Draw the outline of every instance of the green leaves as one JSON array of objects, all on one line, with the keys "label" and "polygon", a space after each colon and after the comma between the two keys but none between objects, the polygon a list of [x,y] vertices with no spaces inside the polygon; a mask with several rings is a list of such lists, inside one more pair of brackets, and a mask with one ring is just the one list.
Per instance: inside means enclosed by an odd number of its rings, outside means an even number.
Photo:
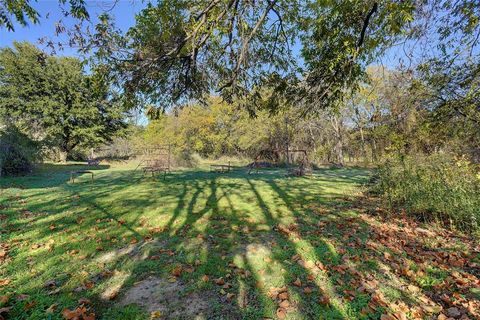
[{"label": "green leaves", "polygon": [[19,23],[22,26],[26,26],[29,20],[35,24],[39,22],[39,15],[37,11],[29,4],[29,1],[15,0],[5,0],[0,2],[0,27],[6,27],[10,31],[14,31],[15,27],[14,26],[15,21]]},{"label": "green leaves", "polygon": [[[18,23],[21,27],[27,26],[29,21],[35,24],[38,24],[40,20],[40,15],[36,9],[30,4],[30,0],[2,0],[0,3],[0,28],[4,27],[11,31],[15,31],[15,23]],[[84,0],[60,0],[58,5],[64,5],[68,3],[68,7],[63,10],[64,16],[70,15],[81,20],[89,20],[89,15],[86,8],[86,4]]]},{"label": "green leaves", "polygon": [[4,49],[0,51],[0,116],[10,122],[14,123],[24,132],[34,139],[52,147],[56,147],[67,154],[77,147],[84,147],[93,146],[109,140],[113,134],[123,127],[123,114],[120,106],[112,101],[109,91],[111,86],[106,77],[102,77],[100,68],[94,69],[92,75],[84,75],[82,62],[74,58],[48,56],[29,43],[14,43],[14,49]]}]

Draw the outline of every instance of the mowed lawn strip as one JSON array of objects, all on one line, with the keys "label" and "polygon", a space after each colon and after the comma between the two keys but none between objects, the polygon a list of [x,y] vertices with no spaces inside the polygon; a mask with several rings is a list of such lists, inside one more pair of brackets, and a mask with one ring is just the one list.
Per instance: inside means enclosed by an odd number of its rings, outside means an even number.
[{"label": "mowed lawn strip", "polygon": [[405,319],[478,317],[480,293],[479,270],[480,257],[478,241],[449,231],[419,225],[400,216],[394,221],[383,219],[382,210],[373,206],[361,196],[362,185],[368,181],[370,171],[352,168],[316,170],[310,177],[286,178],[284,170],[266,170],[249,175],[242,169],[223,174],[197,170],[176,171],[163,178],[142,178],[141,173],[128,166],[100,166],[94,169],[94,182],[85,174],[71,184],[69,171],[86,169],[80,166],[49,165],[34,176],[2,179],[0,183],[0,315],[8,319],[72,319],[77,316],[87,319],[120,319],[181,318],[256,319],[269,318],[306,319]]}]

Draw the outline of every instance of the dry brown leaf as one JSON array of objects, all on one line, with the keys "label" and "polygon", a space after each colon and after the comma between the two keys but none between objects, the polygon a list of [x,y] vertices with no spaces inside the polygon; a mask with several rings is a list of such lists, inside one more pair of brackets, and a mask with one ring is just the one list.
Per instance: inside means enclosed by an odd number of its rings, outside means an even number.
[{"label": "dry brown leaf", "polygon": [[33,308],[36,304],[36,301],[30,301],[26,303],[24,307],[24,309],[28,311],[29,310]]},{"label": "dry brown leaf", "polygon": [[284,301],[280,302],[279,306],[282,308],[288,308],[290,306],[290,302],[287,300],[282,300]]},{"label": "dry brown leaf", "polygon": [[328,306],[330,303],[330,298],[328,296],[324,295],[319,298],[319,302],[321,305]]},{"label": "dry brown leaf", "polygon": [[308,287],[305,287],[303,290],[304,293],[307,294],[311,294],[313,292],[312,288]]},{"label": "dry brown leaf", "polygon": [[289,295],[288,297],[288,292],[281,292],[278,296],[278,297],[280,300],[284,300],[288,299]]},{"label": "dry brown leaf", "polygon": [[278,308],[276,312],[276,314],[279,320],[280,319],[285,319],[286,317],[286,310],[282,308]]},{"label": "dry brown leaf", "polygon": [[4,286],[8,286],[6,285],[10,284],[11,280],[9,279],[0,279],[0,287]]},{"label": "dry brown leaf", "polygon": [[298,278],[293,282],[293,286],[294,285],[298,287],[301,287],[302,286],[302,282],[301,282],[300,278],[296,277]]},{"label": "dry brown leaf", "polygon": [[172,270],[171,274],[176,277],[180,277],[181,274],[183,270],[183,267],[180,265],[177,266]]}]

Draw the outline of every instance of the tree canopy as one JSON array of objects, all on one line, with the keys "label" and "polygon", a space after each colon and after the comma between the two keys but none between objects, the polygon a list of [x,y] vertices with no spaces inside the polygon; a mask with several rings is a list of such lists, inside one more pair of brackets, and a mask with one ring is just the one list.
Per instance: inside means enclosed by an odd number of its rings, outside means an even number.
[{"label": "tree canopy", "polygon": [[124,115],[120,106],[115,101],[109,90],[109,83],[97,76],[95,70],[89,76],[84,73],[82,62],[75,58],[50,56],[28,43],[15,43],[13,48],[5,48],[0,51],[0,116],[8,122],[14,123],[32,137],[50,146],[57,147],[63,152],[69,153],[78,146],[88,147],[96,145],[110,140],[113,134],[125,126]]},{"label": "tree canopy", "polygon": [[[125,33],[120,32],[107,14],[103,15],[95,31],[89,34],[84,49],[96,52],[97,61],[110,67],[109,72],[126,94],[127,99],[141,98],[162,109],[191,100],[202,100],[215,91],[230,101],[233,96],[245,98],[245,106],[252,109],[257,108],[262,95],[269,93],[270,106],[275,107],[274,102],[285,98],[303,107],[305,113],[333,106],[358,84],[364,75],[365,67],[379,57],[389,48],[402,42],[414,42],[424,38],[433,39],[436,52],[451,57],[457,49],[468,44],[469,49],[477,45],[479,11],[472,1],[466,0],[452,4],[448,1],[291,1],[275,0],[267,1],[213,0],[194,1],[176,0],[151,2],[136,16],[136,24]],[[450,17],[440,19],[434,24],[430,23],[434,14],[441,14]]]}]

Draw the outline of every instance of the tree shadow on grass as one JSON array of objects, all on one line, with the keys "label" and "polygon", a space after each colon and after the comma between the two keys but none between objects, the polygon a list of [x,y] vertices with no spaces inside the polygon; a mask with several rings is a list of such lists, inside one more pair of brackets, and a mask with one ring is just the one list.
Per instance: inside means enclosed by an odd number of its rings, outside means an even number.
[{"label": "tree shadow on grass", "polygon": [[[76,308],[78,298],[89,297],[100,318],[135,319],[131,307],[124,301],[133,288],[138,288],[138,282],[151,280],[158,285],[148,295],[165,293],[166,288],[177,288],[173,296],[157,306],[166,318],[192,318],[196,312],[206,318],[257,319],[285,314],[287,318],[310,319],[379,318],[381,314],[404,304],[413,312],[420,296],[432,307],[439,302],[429,289],[417,285],[414,293],[408,289],[414,280],[405,268],[405,263],[425,264],[432,253],[418,253],[426,244],[416,233],[403,235],[407,229],[397,228],[360,213],[368,206],[356,203],[354,197],[344,195],[342,189],[323,182],[330,179],[354,186],[366,180],[364,171],[338,171],[339,177],[329,171],[318,173],[311,178],[285,178],[281,172],[249,175],[235,171],[228,175],[194,171],[174,173],[165,181],[156,179],[132,180],[128,171],[102,176],[92,184],[66,185],[60,190],[69,198],[58,206],[59,197],[44,200],[49,194],[43,191],[29,196],[36,210],[50,212],[39,219],[10,219],[8,223],[25,232],[21,241],[35,240],[43,246],[30,252],[12,251],[13,261],[7,265],[6,274],[18,273],[14,285],[42,301],[44,306],[59,300],[64,307]],[[48,296],[49,289],[42,286],[47,278],[66,279],[59,282],[60,294]],[[57,242],[50,253],[45,245],[54,235]],[[287,299],[282,299],[274,291],[286,286]],[[27,268],[32,260],[41,263],[33,273]],[[192,310],[187,308],[193,301],[204,307]],[[92,282],[94,287],[76,291],[77,286],[87,286]],[[14,306],[13,315],[23,312],[21,306]],[[60,271],[55,264],[65,266]],[[31,280],[36,274],[40,280]]]},{"label": "tree shadow on grass", "polygon": [[[256,288],[261,279],[258,268],[252,264],[251,259],[255,260],[255,248],[265,248],[270,251],[270,258],[283,267],[284,264],[271,249],[269,245],[287,241],[278,235],[272,236],[262,231],[258,234],[259,225],[257,221],[245,219],[242,212],[235,209],[235,203],[228,196],[233,194],[241,198],[248,190],[243,182],[227,182],[218,195],[217,175],[182,173],[175,182],[166,182],[170,187],[177,186],[171,195],[178,195],[176,209],[160,235],[152,235],[156,240],[166,244],[176,252],[174,260],[166,256],[165,263],[194,264],[193,257],[201,257],[202,263],[190,278],[197,286],[201,275],[206,274],[219,278],[225,277],[226,281],[236,284],[234,288],[242,298],[241,307],[237,307],[222,294],[219,295],[217,286],[208,282],[207,289],[216,292],[210,302],[214,305],[212,313],[222,315],[225,311],[225,302],[231,306],[226,308],[233,317],[241,318],[246,314],[261,316],[265,314],[273,316],[277,307],[268,296],[268,288]],[[36,230],[36,239],[43,245],[57,229],[75,236],[78,244],[90,238],[101,240],[95,249],[72,243],[55,246],[55,252],[82,251],[78,254],[87,253],[90,268],[95,269],[92,265],[98,256],[103,254],[104,241],[115,239],[122,243],[133,240],[144,242],[151,241],[148,234],[138,232],[142,208],[154,205],[166,194],[154,194],[139,200],[139,192],[130,195],[131,199],[125,199],[126,190],[133,188],[134,182],[118,184],[120,178],[109,177],[97,180],[93,186],[80,185],[76,186],[65,186],[63,190],[73,198],[59,206],[55,201],[42,201],[36,209],[49,211],[49,216],[41,220],[30,220],[15,227],[22,229],[33,223]],[[121,253],[127,251],[115,249],[113,256],[119,258],[106,263],[109,269],[124,269],[127,264],[131,271],[123,278],[122,283],[118,290],[124,290],[142,275],[151,273],[151,268],[159,264],[154,260],[147,260],[149,253],[140,259]],[[251,189],[258,204],[252,204],[262,210],[264,218],[261,224],[273,228],[277,223],[256,189]],[[67,216],[63,217],[62,212],[76,206],[82,206],[82,212],[75,217]],[[192,239],[200,239],[199,252],[193,251]],[[219,209],[218,203],[223,199],[227,202],[230,210]],[[202,192],[209,195],[204,203],[199,203],[199,196]],[[96,285],[101,289],[103,281],[109,284],[110,280],[98,279]],[[157,274],[168,276],[169,268],[163,268]],[[128,219],[120,219],[131,210],[140,211],[130,215]],[[42,262],[46,265],[57,260],[54,256]],[[29,277],[24,277],[25,281],[16,281],[19,286],[26,285]],[[197,230],[191,227],[201,220],[201,228]],[[241,267],[230,267],[235,258]],[[188,191],[191,196],[187,206],[185,197]],[[39,260],[41,251],[30,257]],[[269,266],[265,266],[266,272],[274,272]],[[252,179],[264,179],[264,175]],[[41,198],[47,194],[36,194]],[[109,235],[102,234],[109,229]],[[68,225],[67,229],[62,229],[63,225]],[[283,281],[293,281],[288,277]],[[236,179],[243,179],[240,174]],[[239,272],[239,273],[232,272],[232,268]],[[204,207],[197,211],[199,205]],[[113,245],[119,249],[123,246]],[[20,260],[27,263],[26,259]]]},{"label": "tree shadow on grass", "polygon": [[[88,171],[93,172],[94,178],[100,173],[107,171],[110,167],[110,165],[104,165],[90,166],[83,164],[41,164],[32,174],[21,176],[16,176],[0,177],[0,189],[14,188],[25,189],[38,189],[59,187],[70,182],[72,172],[81,171]],[[86,174],[75,174],[76,178]]]}]

